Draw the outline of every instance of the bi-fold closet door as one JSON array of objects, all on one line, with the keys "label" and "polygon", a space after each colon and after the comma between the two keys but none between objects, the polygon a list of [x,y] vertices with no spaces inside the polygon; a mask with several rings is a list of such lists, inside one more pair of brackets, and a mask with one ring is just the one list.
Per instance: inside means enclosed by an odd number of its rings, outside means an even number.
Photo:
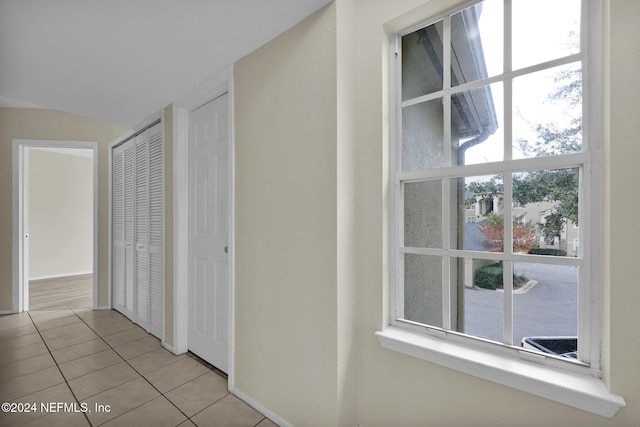
[{"label": "bi-fold closet door", "polygon": [[164,238],[163,234],[164,222],[164,172],[162,126],[158,123],[112,149],[112,306],[157,337],[162,338],[163,318],[164,257]]}]

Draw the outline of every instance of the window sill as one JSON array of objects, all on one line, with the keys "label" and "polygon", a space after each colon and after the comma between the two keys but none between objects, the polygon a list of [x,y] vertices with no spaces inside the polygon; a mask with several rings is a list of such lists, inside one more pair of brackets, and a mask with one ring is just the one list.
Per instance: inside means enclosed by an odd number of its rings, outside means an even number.
[{"label": "window sill", "polygon": [[601,379],[539,365],[528,361],[515,359],[450,342],[445,339],[420,334],[394,327],[388,327],[381,331],[375,333],[383,348],[395,351],[456,370],[586,411],[611,418],[626,404],[623,398],[610,393]]}]

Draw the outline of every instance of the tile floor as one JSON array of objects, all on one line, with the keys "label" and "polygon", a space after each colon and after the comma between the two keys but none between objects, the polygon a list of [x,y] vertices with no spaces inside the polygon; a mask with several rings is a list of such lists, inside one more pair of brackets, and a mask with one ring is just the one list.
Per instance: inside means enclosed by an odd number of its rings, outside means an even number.
[{"label": "tile floor", "polygon": [[[0,403],[9,402],[17,404],[35,404],[36,412],[0,412],[0,426],[139,426],[211,426],[274,427],[274,423],[227,391],[227,379],[191,355],[175,356],[160,346],[160,341],[115,311],[96,311],[84,309],[40,311],[0,316]],[[42,402],[51,409],[48,413],[42,410]]]}]

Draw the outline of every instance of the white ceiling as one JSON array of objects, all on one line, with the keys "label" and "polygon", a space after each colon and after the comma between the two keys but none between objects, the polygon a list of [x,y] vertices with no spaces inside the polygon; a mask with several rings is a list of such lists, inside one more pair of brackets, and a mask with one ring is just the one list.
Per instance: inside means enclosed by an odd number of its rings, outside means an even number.
[{"label": "white ceiling", "polygon": [[332,0],[0,0],[0,106],[55,109],[132,127],[217,72],[299,22]]}]

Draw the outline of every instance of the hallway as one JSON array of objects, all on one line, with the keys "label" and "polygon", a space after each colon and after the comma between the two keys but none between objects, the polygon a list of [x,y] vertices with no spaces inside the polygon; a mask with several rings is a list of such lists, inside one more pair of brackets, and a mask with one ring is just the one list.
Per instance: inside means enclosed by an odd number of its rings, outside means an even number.
[{"label": "hallway", "polygon": [[274,427],[274,423],[228,392],[226,378],[190,354],[175,356],[160,346],[160,341],[116,311],[70,310],[35,311],[0,316],[0,338],[2,345],[0,352],[0,403],[13,402],[13,409],[23,409],[22,404],[27,404],[31,412],[4,412],[5,404],[0,415],[0,426],[183,426],[215,426]]}]

